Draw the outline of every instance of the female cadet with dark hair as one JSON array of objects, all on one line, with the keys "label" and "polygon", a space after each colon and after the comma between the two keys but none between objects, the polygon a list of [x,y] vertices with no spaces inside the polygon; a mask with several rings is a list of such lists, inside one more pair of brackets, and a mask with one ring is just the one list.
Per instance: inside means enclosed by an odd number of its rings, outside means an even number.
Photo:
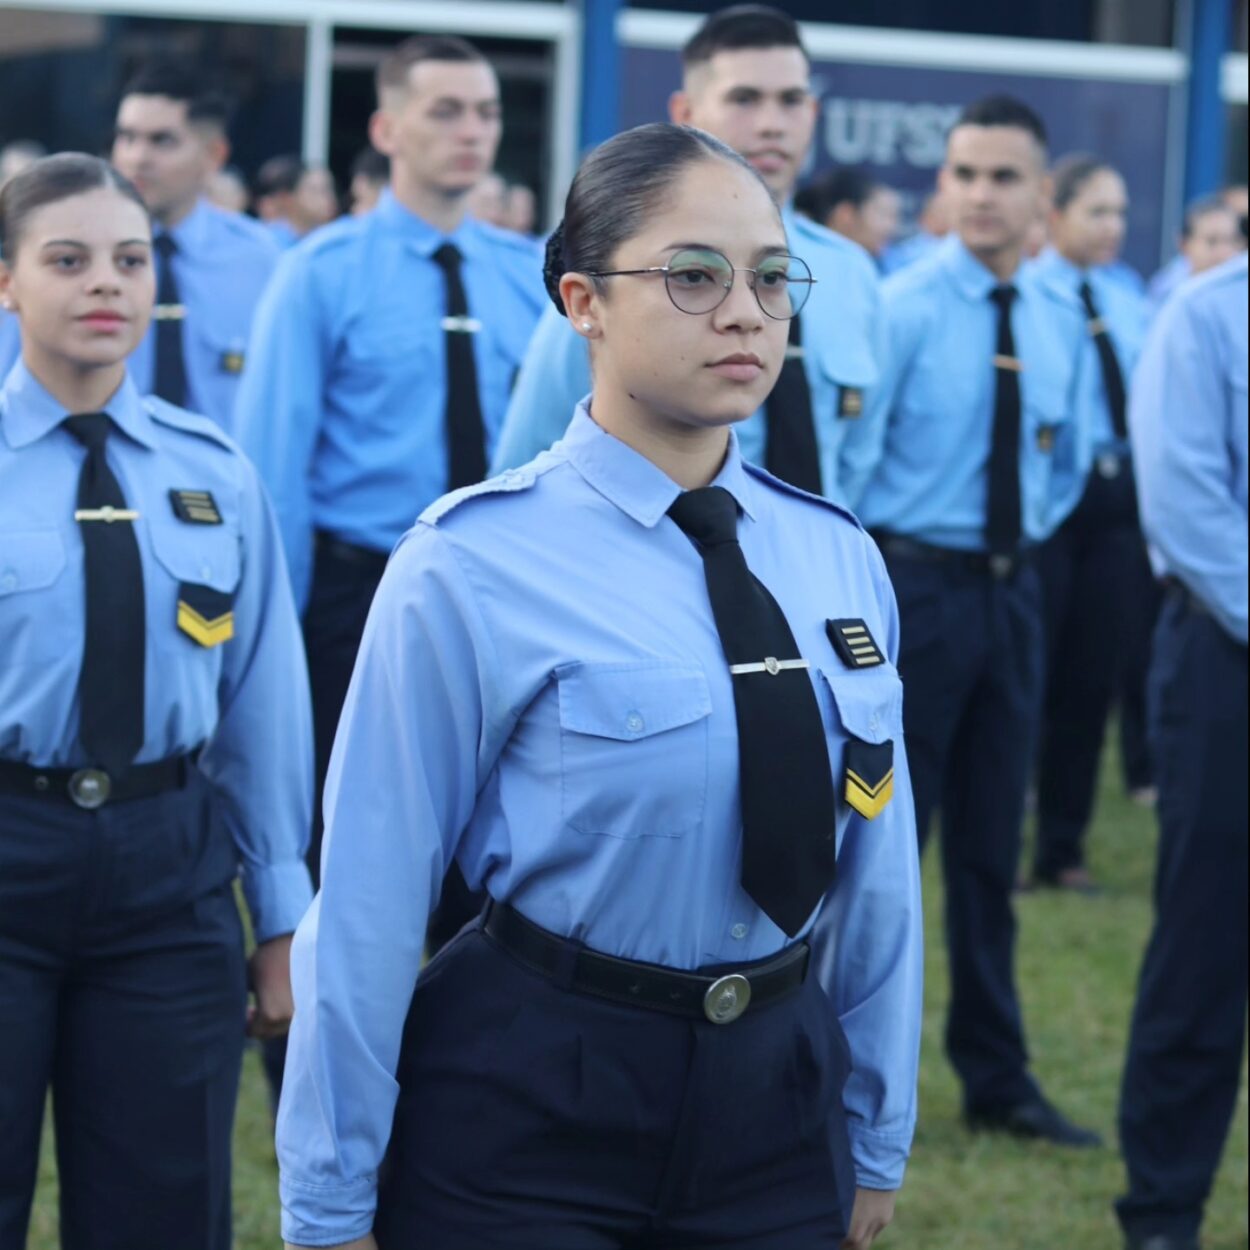
[{"label": "female cadet with dark hair", "polygon": [[6,184],[0,195],[0,300],[19,320],[23,351],[0,394],[0,1248],[25,1245],[47,1089],[53,1088],[62,1243],[78,1250],[227,1250],[230,1244],[230,1138],[244,1037],[247,976],[233,881],[239,870],[259,945],[250,964],[257,1001],[247,1029],[260,1038],[284,1033],[291,1013],[289,937],[312,895],[303,857],[311,811],[311,730],[306,671],[278,533],[254,471],[211,421],[136,392],[126,361],[149,326],[155,293],[149,216],[134,186],[94,156],[65,154],[40,160]]},{"label": "female cadet with dark hair", "polygon": [[[561,443],[525,466],[432,505],[394,553],[371,613],[329,772],[322,891],[296,937],[293,971],[297,1008],[277,1129],[288,1245],[421,1250],[867,1247],[889,1220],[912,1136],[920,1017],[921,926],[914,817],[902,740],[895,603],[877,551],[850,515],[743,462],[731,427],[759,408],[776,378],[810,279],[760,178],[728,148],[697,130],[652,124],[611,139],[584,162],[548,251],[548,289],[591,348],[596,386]],[[427,915],[453,857],[489,907],[418,974]]]},{"label": "female cadet with dark hair", "polygon": [[1092,814],[1106,722],[1117,687],[1139,695],[1121,713],[1126,718],[1144,703],[1144,680],[1158,598],[1139,521],[1127,426],[1127,390],[1145,333],[1146,303],[1110,271],[1124,241],[1129,201],[1124,180],[1114,168],[1094,155],[1076,154],[1056,165],[1050,227],[1052,244],[1036,261],[1034,269],[1055,301],[1081,314],[1072,321],[1082,327],[1080,383],[1089,390],[1093,424],[1089,459],[1094,464],[1079,505],[1037,554],[1046,614],[1047,678],[1038,763],[1038,833],[1035,845],[1034,878],[1039,885],[1088,893],[1096,888],[1085,866],[1085,836]]}]

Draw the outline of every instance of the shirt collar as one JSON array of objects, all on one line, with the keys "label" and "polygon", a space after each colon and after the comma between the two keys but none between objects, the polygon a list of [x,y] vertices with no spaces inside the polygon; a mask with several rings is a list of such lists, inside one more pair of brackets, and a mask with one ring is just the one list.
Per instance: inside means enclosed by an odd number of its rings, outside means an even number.
[{"label": "shirt collar", "polygon": [[[969,251],[957,235],[953,233],[939,245],[942,263],[952,277],[957,287],[967,300],[978,303],[987,301],[991,291],[1003,284],[990,270]],[[1009,280],[1019,289],[1020,269]]]},{"label": "shirt collar", "polygon": [[[569,461],[589,485],[624,513],[645,527],[652,528],[664,517],[683,489],[647,458],[600,427],[591,416],[587,399],[580,403],[560,445]],[[725,462],[712,484],[728,490],[745,514],[754,520],[752,502],[753,484],[744,468],[735,432],[731,430]]]},{"label": "shirt collar", "polygon": [[483,239],[481,227],[474,219],[466,215],[456,229],[449,234],[444,234],[399,202],[391,189],[387,186],[382,192],[374,212],[375,217],[389,230],[403,237],[409,248],[428,259],[445,242],[452,242],[465,257],[481,258]]},{"label": "shirt collar", "polygon": [[[4,436],[10,447],[16,450],[35,442],[57,427],[70,414],[29,371],[23,361],[19,360],[9,374],[0,393],[0,412],[2,416]],[[157,442],[150,415],[130,376],[127,371],[119,388],[102,408],[122,432],[144,447],[155,450]]]},{"label": "shirt collar", "polygon": [[205,199],[200,199],[184,219],[176,226],[167,230],[163,227],[156,226],[155,234],[168,233],[173,238],[180,252],[196,253],[202,251],[210,228],[210,220],[213,210]]},{"label": "shirt collar", "polygon": [[1097,277],[1094,271],[1081,268],[1058,252],[1053,246],[1048,246],[1039,255],[1034,264],[1036,273],[1074,300],[1078,299],[1078,291],[1082,282],[1089,282],[1093,287]]}]

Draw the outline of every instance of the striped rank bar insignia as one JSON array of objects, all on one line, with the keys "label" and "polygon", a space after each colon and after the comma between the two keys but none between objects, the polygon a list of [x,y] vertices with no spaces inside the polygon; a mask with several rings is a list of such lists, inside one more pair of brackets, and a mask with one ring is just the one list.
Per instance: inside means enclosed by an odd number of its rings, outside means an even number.
[{"label": "striped rank bar insignia", "polygon": [[853,737],[848,739],[844,755],[845,786],[844,794],[847,805],[871,821],[881,813],[893,797],[894,781],[893,746],[892,739],[875,745]]},{"label": "striped rank bar insignia", "polygon": [[172,489],[169,493],[174,512],[178,518],[188,523],[212,525],[222,524],[222,519],[211,492],[195,490],[180,490]]},{"label": "striped rank bar insignia", "polygon": [[211,648],[230,640],[234,633],[233,595],[204,585],[180,583],[177,606],[177,627],[202,647]]},{"label": "striped rank bar insignia", "polygon": [[885,659],[872,637],[864,621],[858,618],[826,620],[826,633],[842,661],[851,669],[876,666],[884,663]]}]

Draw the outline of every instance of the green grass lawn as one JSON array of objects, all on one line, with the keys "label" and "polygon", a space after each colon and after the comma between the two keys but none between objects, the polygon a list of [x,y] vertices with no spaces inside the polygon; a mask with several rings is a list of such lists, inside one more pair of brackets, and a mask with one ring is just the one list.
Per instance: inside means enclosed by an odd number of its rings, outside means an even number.
[{"label": "green grass lawn", "polygon": [[[942,895],[936,856],[930,852],[924,865],[928,944],[925,1035],[921,1077],[920,1123],[912,1162],[894,1226],[877,1244],[925,1250],[1116,1250],[1120,1243],[1110,1204],[1124,1180],[1116,1150],[1074,1153],[966,1133],[958,1123],[959,1089],[943,1055],[941,1040],[947,985],[941,930]],[[1037,894],[1021,898],[1019,975],[1035,1069],[1050,1096],[1071,1116],[1102,1131],[1113,1143],[1117,1093],[1135,981],[1150,922],[1149,892],[1154,858],[1155,820],[1123,799],[1113,759],[1106,760],[1100,813],[1091,839],[1091,867],[1108,888],[1105,897],[1092,900]],[[248,1053],[236,1133],[235,1196],[237,1250],[271,1250],[278,1245],[276,1174],[263,1081],[256,1053]],[[1245,1077],[1226,1156],[1209,1206],[1205,1234],[1206,1250],[1241,1250],[1247,1246],[1247,1107]],[[28,1250],[52,1250],[56,1246],[55,1177],[47,1139]]]}]

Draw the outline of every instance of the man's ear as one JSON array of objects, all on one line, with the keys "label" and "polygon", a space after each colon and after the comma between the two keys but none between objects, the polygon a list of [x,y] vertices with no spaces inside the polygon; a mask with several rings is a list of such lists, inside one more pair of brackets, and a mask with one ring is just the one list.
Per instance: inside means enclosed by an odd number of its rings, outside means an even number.
[{"label": "man's ear", "polygon": [[386,110],[379,108],[371,114],[368,124],[368,136],[373,147],[382,154],[391,157],[395,154],[394,120],[391,114]]},{"label": "man's ear", "polygon": [[205,149],[211,172],[216,173],[227,163],[231,150],[230,142],[223,134],[214,134],[206,139]]},{"label": "man's ear", "polygon": [[677,90],[670,95],[668,103],[668,110],[670,121],[677,125],[690,125],[693,114],[693,104],[690,96],[685,90]]}]

